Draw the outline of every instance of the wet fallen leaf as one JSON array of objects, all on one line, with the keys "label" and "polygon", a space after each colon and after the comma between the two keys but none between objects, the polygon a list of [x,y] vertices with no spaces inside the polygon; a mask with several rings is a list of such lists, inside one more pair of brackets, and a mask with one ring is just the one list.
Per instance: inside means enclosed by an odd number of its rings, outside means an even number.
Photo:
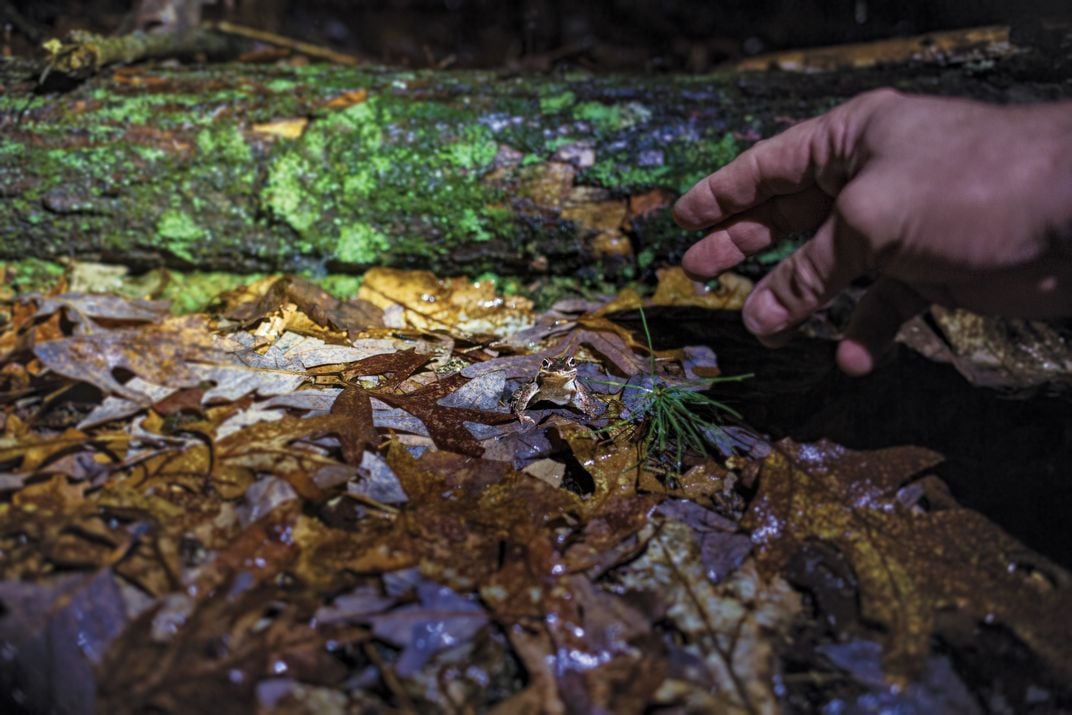
[{"label": "wet fallen leaf", "polygon": [[481,424],[504,424],[516,420],[511,414],[464,407],[443,406],[438,402],[466,383],[462,375],[453,375],[415,391],[402,395],[380,392],[375,396],[389,405],[398,407],[418,418],[424,424],[438,448],[473,456],[482,456],[484,449],[465,426],[466,421]]},{"label": "wet fallen leaf", "polygon": [[265,123],[259,123],[252,125],[252,131],[257,134],[277,137],[289,139],[296,139],[301,137],[309,121],[307,118],[297,118],[295,119],[281,119]]},{"label": "wet fallen leaf", "polygon": [[425,581],[417,586],[417,603],[372,616],[370,620],[373,632],[377,637],[404,649],[395,667],[399,675],[403,677],[414,674],[437,652],[469,639],[489,622],[488,616],[475,601],[461,597],[449,588]]},{"label": "wet fallen leaf", "polygon": [[686,640],[680,647],[686,654],[697,658],[701,671],[672,674],[655,696],[658,702],[683,706],[689,709],[734,713],[774,713],[778,708],[773,683],[778,667],[774,643],[786,634],[799,608],[799,599],[786,582],[775,576],[770,579],[761,577],[752,564],[745,564],[717,586],[711,583],[690,529],[682,523],[669,520],[654,528],[644,554],[624,569],[623,581],[631,590],[652,592],[666,607],[666,617]]},{"label": "wet fallen leaf", "polygon": [[522,297],[505,297],[497,295],[493,282],[475,283],[463,278],[441,279],[426,271],[403,271],[385,268],[373,268],[366,273],[358,297],[380,307],[390,315],[398,314],[398,324],[432,332],[453,329],[469,335],[489,334],[506,335],[532,324],[532,302]]},{"label": "wet fallen leaf", "polygon": [[899,340],[932,360],[951,363],[967,380],[976,385],[998,389],[1014,396],[1024,397],[1040,391],[1068,392],[1072,370],[1072,334],[1066,325],[1058,321],[1049,322],[976,315],[964,310],[935,307],[930,308],[929,321],[919,317],[906,324],[899,335]]},{"label": "wet fallen leaf", "polygon": [[[39,704],[51,711],[87,715],[99,712],[94,669],[101,661],[112,642],[121,634],[136,607],[124,600],[119,583],[109,569],[104,569],[90,574],[65,574],[41,583],[0,581],[0,640],[4,645],[6,661],[17,660],[17,666],[0,669],[0,686],[6,693],[18,693],[20,701]],[[64,688],[53,687],[56,682],[63,682]]]},{"label": "wet fallen leaf", "polygon": [[89,334],[101,323],[114,327],[124,324],[151,323],[163,320],[170,314],[168,301],[133,300],[105,294],[68,293],[49,297],[39,297],[34,300],[38,305],[34,318],[49,316],[58,311],[64,311],[69,319],[78,324],[77,331],[81,334]]},{"label": "wet fallen leaf", "polygon": [[940,461],[940,457],[927,449],[906,447],[858,453],[830,443],[798,444],[786,440],[778,443],[761,467],[758,491],[741,526],[752,530],[763,572],[776,574],[793,554],[811,539],[820,539],[837,547],[850,563],[859,582],[862,617],[884,626],[885,663],[892,673],[905,677],[918,671],[930,653],[937,615],[952,607],[978,620],[1004,624],[1048,662],[1049,667],[1072,676],[1072,623],[1064,616],[1072,606],[1071,578],[1061,569],[1026,549],[978,513],[957,506],[929,510],[898,500],[898,489]]}]

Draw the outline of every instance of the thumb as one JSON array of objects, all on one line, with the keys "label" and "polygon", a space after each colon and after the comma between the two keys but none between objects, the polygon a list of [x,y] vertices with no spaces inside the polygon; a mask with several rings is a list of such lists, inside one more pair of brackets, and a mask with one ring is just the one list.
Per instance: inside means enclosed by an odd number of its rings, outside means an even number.
[{"label": "thumb", "polygon": [[906,284],[891,278],[880,278],[865,294],[856,307],[844,338],[838,347],[836,359],[839,366],[847,375],[860,376],[871,372],[879,359],[891,346],[902,324],[926,308],[930,302]]}]

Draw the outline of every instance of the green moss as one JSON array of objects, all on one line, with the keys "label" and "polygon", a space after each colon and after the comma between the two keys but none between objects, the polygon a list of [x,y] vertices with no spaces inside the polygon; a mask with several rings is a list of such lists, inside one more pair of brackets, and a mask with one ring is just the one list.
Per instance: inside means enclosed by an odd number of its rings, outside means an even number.
[{"label": "green moss", "polygon": [[623,125],[623,115],[621,107],[615,104],[607,104],[591,101],[577,105],[573,111],[574,118],[591,123],[597,131],[614,131],[620,129]]},{"label": "green moss", "polygon": [[308,162],[299,153],[289,152],[281,155],[272,164],[262,196],[272,214],[285,222],[301,235],[312,227],[318,216],[315,203],[316,197],[308,191],[307,186],[310,180]]},{"label": "green moss", "polygon": [[512,212],[497,208],[501,191],[482,182],[481,174],[494,162],[499,146],[490,128],[471,122],[472,113],[438,102],[420,103],[381,95],[312,122],[302,137],[275,154],[261,198],[269,214],[292,228],[301,243],[295,244],[358,266],[381,261],[386,248],[406,254],[407,258],[443,256],[463,242],[486,241],[514,229]]},{"label": "green moss", "polygon": [[463,128],[461,140],[447,145],[446,150],[446,159],[452,164],[465,170],[481,169],[489,165],[495,158],[498,152],[498,145],[491,133],[485,126],[475,125]]},{"label": "green moss", "polygon": [[576,97],[572,91],[567,90],[563,92],[549,96],[541,97],[539,101],[540,111],[545,114],[556,113],[565,109],[575,103]]},{"label": "green moss", "polygon": [[[139,92],[130,94],[108,92],[98,98],[101,103],[91,114],[95,123],[108,122],[121,126],[152,124],[158,127],[168,127],[174,124],[173,117],[180,114],[187,117],[187,124],[191,121],[208,124],[213,120],[210,116],[203,116],[189,110],[201,104],[207,98],[168,93]],[[173,111],[177,109],[187,110],[180,112]],[[80,117],[72,117],[76,122]]]},{"label": "green moss", "polygon": [[459,229],[474,240],[479,241],[485,241],[492,237],[485,229],[481,219],[477,214],[475,210],[471,208],[465,208],[462,213],[458,226]]},{"label": "green moss", "polygon": [[[482,73],[400,72],[378,68],[214,66],[163,72],[137,87],[94,78],[59,98],[34,100],[24,122],[35,138],[32,146],[0,137],[0,187],[22,233],[0,239],[6,254],[87,252],[147,256],[140,248],[170,250],[180,258],[205,264],[320,272],[334,260],[360,266],[370,259],[438,269],[505,270],[503,262],[523,267],[526,252],[574,256],[577,237],[573,225],[559,227],[514,214],[513,196],[503,194],[517,177],[491,170],[502,145],[521,152],[523,167],[546,161],[558,148],[583,140],[595,153],[596,165],[579,172],[577,184],[608,187],[619,195],[658,186],[679,191],[724,163],[739,150],[726,128],[740,129],[745,102],[724,79],[638,78],[623,90],[621,80],[575,74],[561,78],[498,78]],[[642,264],[674,253],[684,234],[671,221],[638,222],[636,238]],[[297,139],[255,137],[246,127],[287,117],[310,117],[305,133]],[[341,110],[328,108],[325,101],[358,88],[368,89],[369,99]],[[786,103],[772,96],[776,106],[756,113],[757,132],[771,131],[771,115]],[[556,260],[553,270],[567,272],[579,267]],[[86,195],[70,197],[54,189],[71,187]],[[659,112],[658,132],[647,128],[653,112]],[[44,210],[49,200],[61,201],[61,212]]]},{"label": "green moss", "polygon": [[235,125],[222,125],[216,128],[205,128],[198,132],[196,139],[200,151],[214,159],[222,159],[228,163],[245,163],[252,160],[252,153],[242,134]]},{"label": "green moss", "polygon": [[265,83],[265,88],[272,92],[282,94],[293,92],[295,88],[299,86],[299,83],[293,80],[287,79],[275,79]]},{"label": "green moss", "polygon": [[360,265],[368,265],[380,262],[381,254],[391,245],[385,235],[373,227],[363,223],[354,223],[343,227],[340,232],[335,252],[336,258],[342,262]]},{"label": "green moss", "polygon": [[163,281],[163,290],[153,297],[172,301],[171,309],[173,313],[182,314],[201,311],[215,300],[221,293],[232,290],[260,279],[265,274],[239,274],[223,272],[209,272],[197,271],[193,272],[167,271],[167,279]]},{"label": "green moss", "polygon": [[16,158],[25,153],[27,148],[22,144],[3,137],[0,137],[0,158]]},{"label": "green moss", "polygon": [[153,163],[163,160],[168,156],[166,152],[155,147],[145,146],[134,146],[130,148],[135,154],[146,162]]},{"label": "green moss", "polygon": [[345,274],[329,274],[329,275],[311,279],[318,285],[335,297],[341,300],[347,300],[355,297],[363,282],[365,276],[361,275],[356,276]]},{"label": "green moss", "polygon": [[164,241],[164,245],[172,254],[191,262],[196,262],[195,256],[191,249],[193,245],[204,239],[208,233],[189,214],[173,209],[167,209],[161,215],[157,224],[157,233]]},{"label": "green moss", "polygon": [[698,140],[681,138],[664,145],[653,145],[652,151],[659,159],[644,167],[637,163],[637,151],[632,147],[627,146],[609,150],[596,151],[596,163],[581,173],[580,180],[620,191],[638,191],[658,186],[670,187],[682,193],[701,179],[735,158],[741,150],[732,133],[713,136],[703,136]]},{"label": "green moss", "polygon": [[676,172],[681,178],[675,187],[683,193],[706,176],[730,162],[741,152],[741,147],[731,133],[727,133],[718,139],[706,137],[699,142],[689,143],[678,141],[671,148],[671,160],[679,162],[687,168],[683,171]]},{"label": "green moss", "polygon": [[6,287],[15,293],[38,292],[46,292],[54,287],[64,273],[64,267],[55,262],[33,258],[12,262],[0,262],[0,277],[7,273],[10,277],[10,284]]},{"label": "green moss", "polygon": [[755,255],[754,259],[760,266],[769,267],[783,260],[793,253],[803,242],[800,238],[787,238],[776,243],[770,248],[765,251]]}]

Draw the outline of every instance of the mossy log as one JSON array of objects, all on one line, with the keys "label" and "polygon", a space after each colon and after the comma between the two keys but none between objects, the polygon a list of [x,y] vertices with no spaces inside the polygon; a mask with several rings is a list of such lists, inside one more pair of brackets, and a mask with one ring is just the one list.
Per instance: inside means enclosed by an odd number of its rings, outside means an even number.
[{"label": "mossy log", "polygon": [[916,66],[811,75],[763,73],[692,76],[595,77],[582,73],[557,76],[510,76],[485,72],[409,71],[317,65],[146,66],[122,68],[59,91],[41,91],[29,64],[0,61],[0,259],[73,257],[122,263],[138,268],[160,266],[251,272],[263,270],[357,272],[371,265],[418,266],[449,272],[628,274],[657,262],[674,261],[694,237],[674,227],[667,209],[677,194],[757,140],[874,86],[891,85],[912,91],[976,96],[997,101],[1048,99],[1072,93],[1066,77],[1037,78],[1027,66]]}]

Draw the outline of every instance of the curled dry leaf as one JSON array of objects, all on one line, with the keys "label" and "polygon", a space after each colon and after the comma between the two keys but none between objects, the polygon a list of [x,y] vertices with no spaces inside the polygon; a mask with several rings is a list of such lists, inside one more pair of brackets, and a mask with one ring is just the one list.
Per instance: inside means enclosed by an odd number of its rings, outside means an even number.
[{"label": "curled dry leaf", "polygon": [[224,296],[224,314],[247,328],[267,318],[291,303],[296,309],[294,315],[302,315],[319,327],[356,335],[360,331],[383,325],[383,311],[364,300],[341,301],[311,282],[291,276],[275,279],[268,279]]}]

